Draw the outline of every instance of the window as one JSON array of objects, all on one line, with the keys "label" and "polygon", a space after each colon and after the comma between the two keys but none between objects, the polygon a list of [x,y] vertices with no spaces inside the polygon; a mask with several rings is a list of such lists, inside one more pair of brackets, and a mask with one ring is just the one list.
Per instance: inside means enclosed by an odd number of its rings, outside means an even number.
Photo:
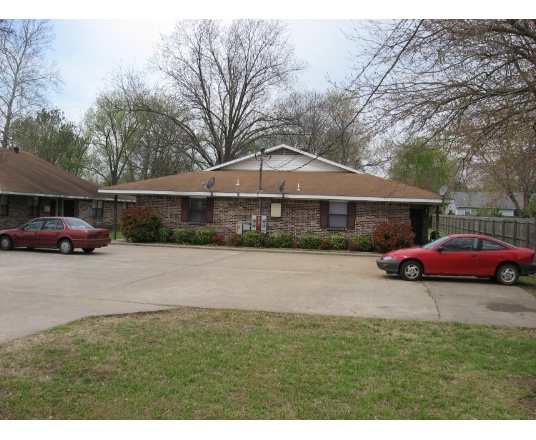
[{"label": "window", "polygon": [[444,251],[451,252],[457,252],[472,251],[477,249],[477,246],[476,246],[478,239],[474,238],[457,238],[447,242],[443,247]]},{"label": "window", "polygon": [[206,198],[197,198],[191,197],[189,207],[189,221],[197,223],[206,223],[207,219],[207,207]]},{"label": "window", "polygon": [[62,219],[50,219],[46,221],[46,222],[43,229],[46,230],[63,230],[64,226],[61,220]]},{"label": "window", "polygon": [[103,216],[103,200],[93,200],[92,209],[92,218],[102,218]]},{"label": "window", "polygon": [[188,223],[188,222],[195,223],[213,223],[214,211],[214,198],[190,197],[183,197],[181,203],[181,222]]},{"label": "window", "polygon": [[31,197],[29,198],[28,199],[28,216],[38,216],[39,214],[39,199],[36,197]]},{"label": "window", "polygon": [[23,228],[25,231],[32,230],[41,230],[45,221],[44,219],[36,219],[26,224]]},{"label": "window", "polygon": [[483,239],[482,242],[482,250],[488,250],[486,251],[493,250],[503,250],[507,248],[498,243],[490,241],[490,240]]},{"label": "window", "polygon": [[8,214],[8,196],[6,195],[1,195],[0,198],[0,216],[7,216]]},{"label": "window", "polygon": [[325,229],[330,228],[339,229],[343,228],[352,230],[355,229],[356,215],[356,206],[355,202],[325,201],[320,201],[320,227]]},{"label": "window", "polygon": [[328,228],[347,228],[347,202],[329,202],[329,215]]}]

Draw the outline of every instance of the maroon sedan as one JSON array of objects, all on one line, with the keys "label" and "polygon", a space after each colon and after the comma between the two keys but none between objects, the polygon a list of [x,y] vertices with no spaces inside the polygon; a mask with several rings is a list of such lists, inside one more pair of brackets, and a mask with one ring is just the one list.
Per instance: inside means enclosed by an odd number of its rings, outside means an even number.
[{"label": "maroon sedan", "polygon": [[68,217],[40,217],[29,222],[17,229],[5,230],[0,231],[0,250],[10,250],[15,247],[40,248],[58,248],[62,254],[71,254],[75,248],[82,248],[85,253],[91,252],[96,248],[107,246],[111,241],[108,230],[95,228],[86,222],[78,218]]},{"label": "maroon sedan", "polygon": [[389,274],[397,274],[406,280],[413,281],[418,280],[424,275],[469,276],[492,278],[505,285],[512,285],[516,284],[520,275],[526,275],[536,273],[536,265],[534,261],[535,252],[531,249],[517,247],[483,235],[467,234],[456,234],[440,238],[421,247],[409,248],[391,251],[383,255],[380,259],[376,260],[378,268]]}]

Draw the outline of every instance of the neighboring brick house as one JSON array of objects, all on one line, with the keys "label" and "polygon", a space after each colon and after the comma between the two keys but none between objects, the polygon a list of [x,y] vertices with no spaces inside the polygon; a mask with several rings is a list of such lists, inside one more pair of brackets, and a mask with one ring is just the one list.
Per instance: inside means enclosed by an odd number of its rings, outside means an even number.
[{"label": "neighboring brick house", "polygon": [[[286,145],[281,145],[265,150],[262,173],[260,169],[260,156],[255,154],[201,171],[162,177],[101,188],[100,193],[112,195],[136,195],[138,204],[153,206],[163,217],[165,225],[174,228],[189,227],[194,229],[209,226],[226,237],[235,232],[254,228],[269,232],[279,231],[288,232],[297,240],[303,233],[316,233],[325,237],[337,233],[345,233],[350,238],[362,235],[371,235],[374,226],[388,219],[394,219],[411,223],[416,236],[415,243],[426,242],[429,223],[429,207],[441,205],[441,198],[436,194],[386,179],[370,175]],[[209,189],[211,177],[214,183]]]},{"label": "neighboring brick house", "polygon": [[[16,228],[34,218],[42,216],[72,216],[81,218],[97,227],[113,228],[114,223],[114,209],[115,203],[114,196],[108,196],[98,193],[99,185],[80,178],[30,153],[12,149],[0,148],[0,229]],[[118,200],[117,207],[119,216],[129,203],[134,203],[135,199],[131,197],[122,197]]]}]

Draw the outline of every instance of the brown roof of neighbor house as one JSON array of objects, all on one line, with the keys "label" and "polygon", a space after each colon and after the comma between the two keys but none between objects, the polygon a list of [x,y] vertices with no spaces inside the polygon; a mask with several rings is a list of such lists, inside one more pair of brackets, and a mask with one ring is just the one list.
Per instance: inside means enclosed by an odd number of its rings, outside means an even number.
[{"label": "brown roof of neighbor house", "polygon": [[15,194],[33,196],[42,196],[85,199],[108,199],[112,198],[98,192],[100,185],[80,178],[30,153],[8,149],[0,148],[0,194]]},{"label": "brown roof of neighbor house", "polygon": [[[441,204],[441,197],[437,194],[365,173],[329,172],[262,171],[262,196],[276,198],[281,196],[279,188],[283,180],[285,181],[283,194],[285,198],[300,199],[328,199],[381,201],[435,204]],[[241,197],[258,197],[260,171],[232,170],[221,169],[193,172],[122,184],[101,188],[100,192],[115,194],[133,194],[208,196],[212,193],[204,185],[211,177],[215,177],[215,185],[211,188],[213,197],[236,197],[239,190]]]}]

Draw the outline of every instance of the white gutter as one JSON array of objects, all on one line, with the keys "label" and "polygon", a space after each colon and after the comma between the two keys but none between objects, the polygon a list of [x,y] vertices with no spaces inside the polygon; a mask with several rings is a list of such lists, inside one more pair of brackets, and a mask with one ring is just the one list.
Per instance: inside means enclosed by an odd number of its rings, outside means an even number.
[{"label": "white gutter", "polygon": [[[11,191],[0,190],[0,194],[5,195],[27,196],[30,197],[53,198],[84,200],[102,200],[113,201],[113,199],[101,197],[95,197],[71,195],[54,194],[34,193],[30,193]],[[130,202],[130,200],[123,199],[122,201]]]},{"label": "white gutter", "polygon": [[202,197],[206,197],[210,196],[214,197],[235,198],[255,198],[259,197],[263,198],[280,199],[313,200],[353,201],[379,202],[396,203],[417,203],[434,204],[443,205],[442,198],[434,199],[427,199],[371,197],[309,195],[284,194],[284,198],[280,193],[264,193],[260,194],[254,193],[242,193],[238,196],[234,193],[224,192],[226,193],[213,191],[211,196],[207,191],[199,192],[160,191],[140,190],[135,192],[126,190],[113,190],[99,189],[99,192],[112,194],[145,195],[179,196]]}]

